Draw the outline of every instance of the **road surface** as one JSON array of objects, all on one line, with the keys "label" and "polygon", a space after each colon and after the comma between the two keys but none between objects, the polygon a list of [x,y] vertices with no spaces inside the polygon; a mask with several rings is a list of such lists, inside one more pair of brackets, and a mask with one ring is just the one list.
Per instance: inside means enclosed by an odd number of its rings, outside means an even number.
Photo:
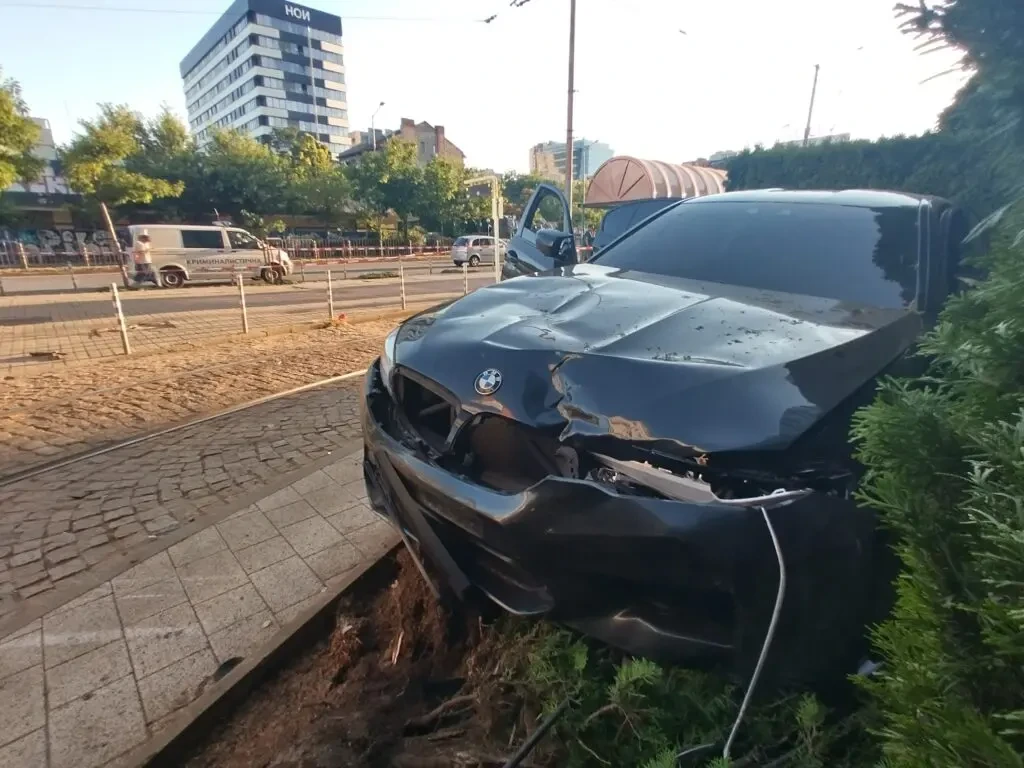
[{"label": "road surface", "polygon": [[[214,293],[185,289],[170,291],[148,290],[143,294],[122,293],[121,302],[126,316],[155,315],[180,312],[194,312],[238,308],[238,296],[233,292],[218,291]],[[111,314],[110,301],[79,301],[72,294],[23,310],[16,307],[0,308],[0,328],[5,324],[59,322],[109,318]],[[284,289],[256,284],[246,292],[247,308],[320,306],[325,304],[326,283],[307,283],[307,287]],[[392,298],[397,304],[401,289],[395,280],[350,280],[333,282],[333,297],[339,306],[352,301],[380,298]],[[409,300],[428,294],[456,293],[462,289],[463,277],[456,274],[406,281],[406,295]],[[469,277],[470,290],[493,283],[493,277],[477,272]]]},{"label": "road surface", "polygon": [[[6,295],[72,291],[76,283],[79,290],[88,290],[106,288],[113,282],[121,285],[121,277],[116,271],[83,273],[76,270],[73,283],[70,273],[54,274],[26,274],[19,270],[5,269],[0,271],[0,282]],[[403,263],[407,275],[418,275],[455,267],[449,259],[442,257],[429,259],[407,261]],[[337,264],[310,264],[303,265],[302,276],[297,265],[290,279],[295,282],[322,279],[328,268],[339,277],[343,274],[342,266]],[[344,271],[350,278],[364,273],[398,270],[398,261],[392,260],[352,263]],[[482,265],[479,271],[491,274],[490,266]]]}]

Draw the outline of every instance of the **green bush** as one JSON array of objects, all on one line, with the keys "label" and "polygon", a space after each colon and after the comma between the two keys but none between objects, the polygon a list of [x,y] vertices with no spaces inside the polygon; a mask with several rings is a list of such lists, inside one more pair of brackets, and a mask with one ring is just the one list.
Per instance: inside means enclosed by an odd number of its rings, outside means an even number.
[{"label": "green bush", "polygon": [[890,766],[1023,766],[1024,739],[1024,365],[1024,253],[1014,242],[1021,221],[1014,224],[1007,223],[984,261],[990,277],[971,291],[951,300],[935,329],[924,339],[920,351],[931,358],[929,375],[918,381],[886,381],[876,402],[858,414],[853,431],[861,462],[869,469],[862,487],[863,500],[880,511],[883,522],[898,533],[903,567],[892,617],[874,631],[874,643],[886,660],[881,677],[861,683],[877,703],[880,717],[875,730]]},{"label": "green bush", "polygon": [[1007,135],[983,142],[972,135],[941,132],[912,137],[897,137],[873,141],[854,141],[805,147],[786,145],[744,151],[726,162],[729,190],[777,187],[796,189],[828,189],[861,188],[884,189],[941,196],[958,203],[980,218],[1010,198],[1024,176],[1024,156],[1009,144]]},{"label": "green bush", "polygon": [[[736,716],[743,689],[716,672],[661,666],[649,660],[625,657],[548,623],[534,624],[512,621],[499,628],[504,654],[494,667],[504,670],[504,681],[522,694],[525,711],[547,714],[568,699],[570,705],[543,746],[538,764],[578,768],[603,765],[619,768],[676,768],[675,756],[684,750],[702,745],[718,745],[687,765],[725,767],[732,764],[717,758]],[[867,768],[878,759],[873,746],[864,739],[859,715],[839,721],[813,695],[794,693],[769,701],[756,699],[743,722],[732,753],[735,766],[766,765],[769,761],[777,768]]]}]

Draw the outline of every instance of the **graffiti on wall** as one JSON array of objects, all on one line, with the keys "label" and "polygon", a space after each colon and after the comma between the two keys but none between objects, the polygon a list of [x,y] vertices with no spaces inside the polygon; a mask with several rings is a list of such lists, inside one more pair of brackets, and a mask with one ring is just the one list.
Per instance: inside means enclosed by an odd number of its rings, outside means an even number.
[{"label": "graffiti on wall", "polygon": [[16,229],[0,228],[0,241],[21,242],[27,254],[64,254],[68,255],[88,253],[93,254],[110,252],[114,250],[109,233],[102,229],[77,229],[69,227],[50,229]]}]

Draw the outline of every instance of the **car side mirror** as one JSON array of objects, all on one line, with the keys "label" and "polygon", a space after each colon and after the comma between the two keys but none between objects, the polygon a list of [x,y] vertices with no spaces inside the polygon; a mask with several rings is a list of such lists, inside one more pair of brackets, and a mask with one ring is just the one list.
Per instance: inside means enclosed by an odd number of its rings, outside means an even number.
[{"label": "car side mirror", "polygon": [[551,229],[541,229],[536,234],[535,244],[538,251],[544,256],[560,262],[570,262],[574,260],[573,235]]}]

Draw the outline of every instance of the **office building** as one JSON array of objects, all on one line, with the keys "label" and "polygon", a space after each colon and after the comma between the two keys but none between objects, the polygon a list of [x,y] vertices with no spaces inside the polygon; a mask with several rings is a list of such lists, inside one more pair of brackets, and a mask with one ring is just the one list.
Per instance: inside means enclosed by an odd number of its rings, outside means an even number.
[{"label": "office building", "polygon": [[258,138],[269,136],[273,129],[291,127],[316,136],[336,154],[349,148],[349,135],[341,17],[280,0],[236,0],[185,57],[180,65],[191,131],[200,145],[208,143],[215,129],[236,129]]},{"label": "office building", "polygon": [[[546,142],[533,146],[530,150],[530,172],[554,180],[564,180],[566,171],[566,142]],[[573,141],[573,179],[585,179],[593,175],[601,164],[612,157],[614,153],[611,147],[602,142],[580,138]]]},{"label": "office building", "polygon": [[[39,176],[31,180],[20,180],[0,191],[6,203],[16,211],[16,217],[20,226],[31,228],[48,228],[60,226],[69,226],[72,222],[70,204],[81,204],[81,197],[70,189],[63,175],[57,149],[48,120],[32,117],[39,129],[39,135],[30,154],[44,162]],[[6,239],[4,228],[0,226],[0,240]],[[59,243],[59,237],[51,235],[51,243]]]}]

